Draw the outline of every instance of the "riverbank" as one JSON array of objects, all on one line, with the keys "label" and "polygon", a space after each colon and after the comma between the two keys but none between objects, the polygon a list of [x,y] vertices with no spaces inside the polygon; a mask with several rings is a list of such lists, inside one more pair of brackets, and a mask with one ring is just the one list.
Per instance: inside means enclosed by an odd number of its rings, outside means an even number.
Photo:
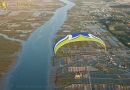
[{"label": "riverbank", "polygon": [[[53,0],[47,1],[49,0],[44,0],[37,2],[34,1],[30,2],[22,2],[16,1],[14,0],[13,3],[17,3],[15,4],[22,3],[34,3],[34,5],[32,6],[21,6],[11,5],[12,2],[11,2],[7,0],[7,2],[6,2],[9,6],[7,11],[1,10],[0,17],[0,33],[3,34],[3,35],[0,35],[0,42],[1,40],[0,49],[0,82],[2,78],[2,76],[5,72],[6,73],[16,58],[18,58],[18,56],[14,56],[14,54],[20,53],[22,46],[23,45],[19,42],[16,41],[19,40],[23,41],[22,40],[26,42],[26,41],[32,32],[34,32],[38,27],[42,25],[52,17],[53,15],[54,10],[65,5],[64,3],[58,0]],[[3,38],[3,37],[4,34],[8,36],[10,38],[15,38],[11,40],[6,39],[8,38]],[[20,8],[20,12],[19,10]],[[16,39],[18,40],[15,40]]]}]

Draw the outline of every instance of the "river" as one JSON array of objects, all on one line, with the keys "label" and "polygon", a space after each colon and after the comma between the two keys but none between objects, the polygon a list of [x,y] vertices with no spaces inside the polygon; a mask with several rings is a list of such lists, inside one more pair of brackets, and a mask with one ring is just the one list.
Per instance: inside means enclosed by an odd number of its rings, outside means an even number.
[{"label": "river", "polygon": [[60,28],[64,23],[67,19],[67,11],[72,8],[75,4],[67,0],[60,0],[65,3],[66,3],[66,6],[60,8],[55,11],[53,17],[43,25],[33,32],[30,36],[26,42],[24,42],[23,47],[18,60],[15,66],[13,66],[11,70],[4,76],[5,78],[4,83],[2,86],[3,89],[1,90],[47,90],[48,88],[48,75],[49,71],[50,59],[53,53],[53,48],[52,50],[53,43],[52,41],[56,34]]}]

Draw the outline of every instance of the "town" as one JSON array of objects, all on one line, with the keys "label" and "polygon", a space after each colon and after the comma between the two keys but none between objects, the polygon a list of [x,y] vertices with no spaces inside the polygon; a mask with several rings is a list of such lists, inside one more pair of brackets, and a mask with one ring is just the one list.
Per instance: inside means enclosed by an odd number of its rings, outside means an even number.
[{"label": "town", "polygon": [[70,43],[63,46],[61,48],[56,55],[53,56],[51,62],[53,68],[50,72],[50,81],[49,81],[53,87],[57,90],[126,90],[130,89],[130,51],[129,47],[130,39],[129,34],[130,36],[130,26],[129,28],[130,22],[130,17],[129,13],[130,9],[130,2],[121,0],[107,2],[110,0],[107,1],[99,0],[70,0],[76,4],[68,13],[68,18],[67,20],[61,29],[57,34],[57,36],[54,41],[56,42],[60,38],[66,35],[77,32],[86,32],[95,35],[100,38],[105,42],[108,51],[104,51],[104,48],[98,43],[89,41],[79,42]]}]

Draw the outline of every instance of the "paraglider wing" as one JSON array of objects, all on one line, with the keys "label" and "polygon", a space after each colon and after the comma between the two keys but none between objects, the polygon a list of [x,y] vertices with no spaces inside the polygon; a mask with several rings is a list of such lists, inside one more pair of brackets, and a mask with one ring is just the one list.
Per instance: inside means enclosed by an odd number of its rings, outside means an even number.
[{"label": "paraglider wing", "polygon": [[104,42],[99,38],[91,34],[85,33],[75,33],[73,34],[68,35],[64,37],[63,37],[55,44],[53,49],[55,54],[57,53],[55,52],[57,52],[59,48],[68,43],[80,41],[94,41],[99,43],[103,45],[105,50],[106,50],[106,47]]}]

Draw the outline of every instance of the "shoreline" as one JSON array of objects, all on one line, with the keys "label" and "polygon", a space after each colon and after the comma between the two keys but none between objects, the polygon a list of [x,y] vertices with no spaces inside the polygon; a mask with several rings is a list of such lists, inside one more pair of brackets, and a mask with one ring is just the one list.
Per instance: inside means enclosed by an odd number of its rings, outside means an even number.
[{"label": "shoreline", "polygon": [[[49,65],[48,76],[48,82],[49,88],[47,89],[53,89],[57,88],[54,84],[56,83],[54,83],[56,79],[53,77],[56,77],[56,71],[57,71],[56,67],[53,66],[54,53],[53,53],[49,61]],[[62,26],[57,32],[55,36],[52,41],[53,43],[54,44],[56,40],[57,36],[57,33],[59,33],[64,25],[67,21],[69,16],[68,17],[69,10],[71,10],[75,5],[74,6],[70,8],[67,12],[67,18]],[[72,1],[68,0],[68,1],[73,3]],[[74,4],[75,4],[76,3],[74,3]]]},{"label": "shoreline", "polygon": [[7,72],[7,73],[6,72],[4,76],[2,76],[2,79],[0,81],[0,89],[2,89],[6,80],[6,74],[8,75],[8,73],[14,72],[12,71],[15,70],[19,57],[18,55],[17,58],[18,59],[13,60],[13,61],[9,67],[8,71]]}]

